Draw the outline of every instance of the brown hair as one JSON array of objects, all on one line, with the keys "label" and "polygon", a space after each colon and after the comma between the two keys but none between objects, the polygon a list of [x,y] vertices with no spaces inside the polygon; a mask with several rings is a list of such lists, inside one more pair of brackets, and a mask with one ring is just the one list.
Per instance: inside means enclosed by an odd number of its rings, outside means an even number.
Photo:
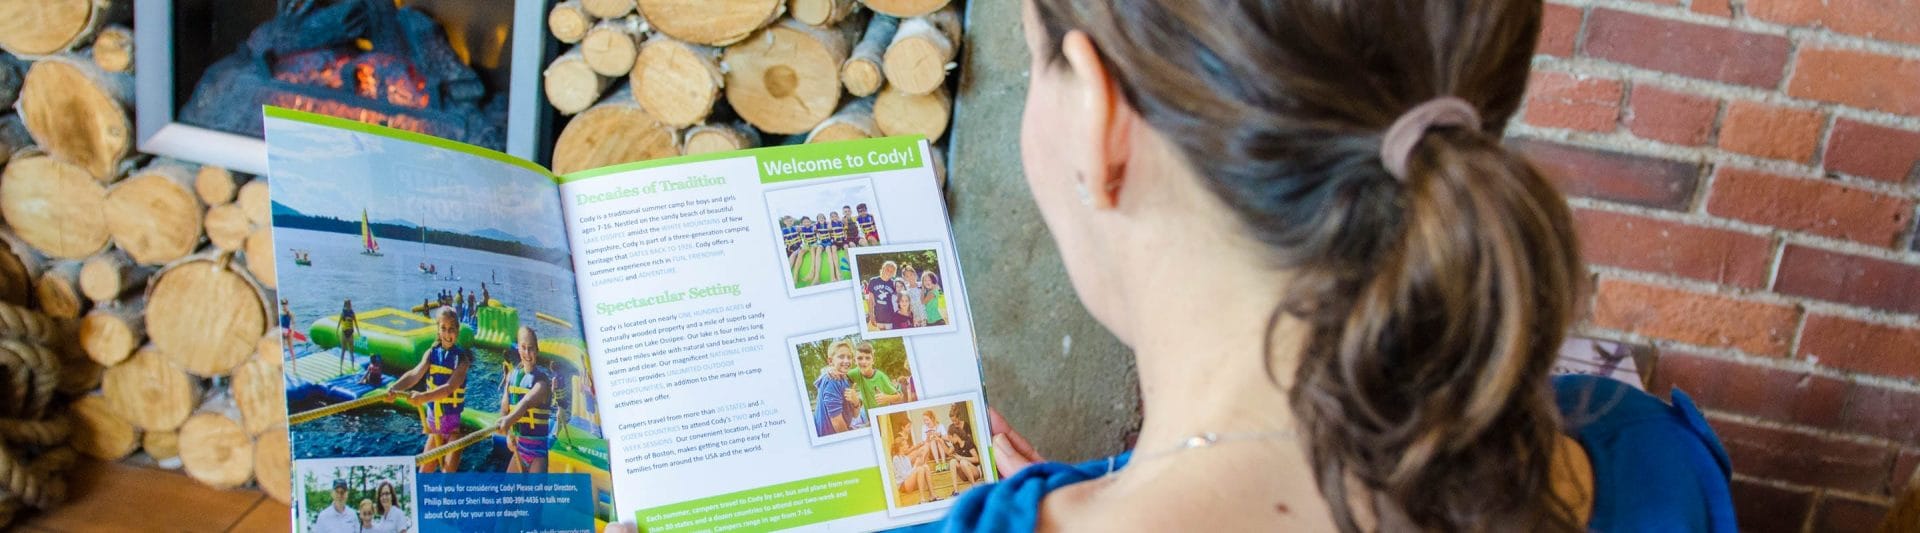
[{"label": "brown hair", "polygon": [[[1071,29],[1088,33],[1131,107],[1187,157],[1205,184],[1269,250],[1274,265],[1295,277],[1268,326],[1292,316],[1309,332],[1288,392],[1315,470],[1316,481],[1341,531],[1357,531],[1356,507],[1369,508],[1383,530],[1579,530],[1574,508],[1551,491],[1551,461],[1559,424],[1546,375],[1571,316],[1582,269],[1565,201],[1526,160],[1502,148],[1497,134],[1521,101],[1542,7],[1538,0],[1480,2],[1276,0],[1034,0],[1053,65],[1061,64],[1060,42]],[[1478,127],[1436,127],[1416,142],[1403,180],[1388,174],[1380,155],[1384,131],[1411,107],[1447,95],[1465,99],[1485,117]]]}]

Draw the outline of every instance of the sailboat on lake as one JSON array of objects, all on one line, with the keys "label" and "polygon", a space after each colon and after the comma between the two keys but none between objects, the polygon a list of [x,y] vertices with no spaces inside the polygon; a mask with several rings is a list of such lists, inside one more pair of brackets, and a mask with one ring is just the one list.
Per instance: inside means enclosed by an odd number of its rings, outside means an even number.
[{"label": "sailboat on lake", "polygon": [[379,250],[379,244],[375,239],[371,231],[366,210],[363,208],[361,227],[361,234],[364,251],[360,254],[366,256],[377,257],[384,256]]}]

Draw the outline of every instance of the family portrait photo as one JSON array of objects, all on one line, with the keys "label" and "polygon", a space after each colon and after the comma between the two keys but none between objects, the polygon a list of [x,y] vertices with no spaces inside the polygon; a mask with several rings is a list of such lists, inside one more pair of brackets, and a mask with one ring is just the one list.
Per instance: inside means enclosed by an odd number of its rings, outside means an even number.
[{"label": "family portrait photo", "polygon": [[872,182],[869,178],[862,177],[770,191],[766,193],[768,211],[779,234],[780,252],[785,258],[785,273],[790,295],[797,296],[843,287],[843,283],[853,280],[849,258],[849,249],[882,244],[879,210]]},{"label": "family portrait photo", "polygon": [[852,255],[854,277],[861,281],[853,295],[862,324],[862,337],[870,339],[955,331],[945,291],[948,269],[942,252],[937,244],[910,244],[856,249]]},{"label": "family portrait photo", "polygon": [[296,516],[304,531],[316,533],[401,533],[417,531],[417,498],[413,484],[414,472],[410,456],[359,460],[304,461],[294,473]]},{"label": "family portrait photo", "polygon": [[815,446],[861,436],[873,420],[872,410],[914,402],[919,399],[919,390],[909,350],[903,338],[867,340],[860,338],[857,328],[840,328],[790,339],[790,352],[808,418],[809,436]]},{"label": "family portrait photo", "polygon": [[871,430],[882,469],[890,513],[898,515],[949,507],[955,498],[973,486],[994,481],[997,477],[983,447],[986,443],[981,408],[976,398],[947,398],[883,408],[874,410]]}]

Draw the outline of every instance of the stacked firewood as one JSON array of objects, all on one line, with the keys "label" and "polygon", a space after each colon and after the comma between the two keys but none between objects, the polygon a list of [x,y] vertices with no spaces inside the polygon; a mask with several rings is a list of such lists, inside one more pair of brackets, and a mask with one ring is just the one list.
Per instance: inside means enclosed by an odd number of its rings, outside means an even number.
[{"label": "stacked firewood", "polygon": [[553,170],[565,173],[625,162],[755,147],[762,143],[819,142],[917,134],[938,142],[949,126],[952,108],[950,75],[961,47],[960,6],[950,0],[564,0],[549,11],[548,30],[569,48],[543,71],[546,99],[560,114],[572,116],[553,149]]},{"label": "stacked firewood", "polygon": [[0,3],[0,105],[18,112],[0,114],[0,239],[9,250],[0,256],[0,298],[15,306],[36,306],[62,330],[61,390],[71,391],[72,447],[83,454],[107,460],[130,459],[184,470],[194,478],[215,487],[236,487],[257,479],[272,496],[287,502],[289,454],[277,332],[272,332],[274,269],[266,181],[217,168],[134,154],[129,96],[132,40],[124,26],[132,0],[45,0]]}]

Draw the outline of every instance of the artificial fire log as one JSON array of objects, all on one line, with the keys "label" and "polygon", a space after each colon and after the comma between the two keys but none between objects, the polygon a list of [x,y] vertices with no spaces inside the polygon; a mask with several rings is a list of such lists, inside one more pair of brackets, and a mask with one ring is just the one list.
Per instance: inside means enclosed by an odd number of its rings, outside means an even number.
[{"label": "artificial fire log", "polygon": [[141,440],[141,449],[162,468],[173,469],[180,467],[178,432],[174,431],[151,431],[145,433]]},{"label": "artificial fire log", "polygon": [[18,108],[30,133],[38,146],[49,154],[74,163],[84,169],[96,180],[109,183],[118,177],[123,159],[130,155],[133,142],[131,121],[126,110],[131,93],[131,77],[121,73],[107,73],[90,61],[66,56],[51,56],[35,62],[28,72],[20,92]]},{"label": "artificial fire log", "polygon": [[961,38],[961,23],[958,10],[950,6],[924,16],[907,19],[901,23],[884,56],[884,72],[889,84],[911,94],[927,94],[944,86],[948,71],[957,66],[953,61],[958,52]]},{"label": "artificial fire log", "polygon": [[146,305],[144,299],[137,299],[115,305],[96,307],[81,320],[79,330],[79,343],[88,358],[102,365],[114,365],[125,361],[140,346],[145,343],[144,313]]},{"label": "artificial fire log", "polygon": [[244,257],[248,271],[259,284],[268,289],[277,289],[276,265],[271,227],[263,226],[253,231],[244,241]]},{"label": "artificial fire log", "polygon": [[881,91],[875,99],[873,115],[881,132],[888,136],[919,134],[925,136],[929,142],[936,142],[946,132],[951,118],[952,102],[944,86],[927,95],[912,95],[889,85]]},{"label": "artificial fire log", "polygon": [[576,46],[551,62],[543,73],[543,86],[549,103],[562,115],[573,115],[584,111],[596,103],[613,80],[598,74],[586,61],[582,47]]},{"label": "artificial fire log", "polygon": [[132,31],[124,26],[114,25],[101,29],[90,50],[93,62],[107,72],[130,72],[133,68],[133,59],[134,37]]},{"label": "artificial fire log", "polygon": [[274,430],[261,434],[255,444],[253,461],[259,488],[273,498],[283,504],[289,503],[291,494],[291,459],[288,427],[278,426]]},{"label": "artificial fire log", "polygon": [[86,311],[87,303],[78,289],[78,279],[82,264],[77,261],[62,261],[50,265],[35,283],[36,296],[42,311],[49,316],[62,319],[74,319],[79,317]]},{"label": "artificial fire log", "polygon": [[875,12],[902,18],[922,16],[933,12],[945,7],[950,4],[952,0],[859,0],[868,7]]},{"label": "artificial fire log", "polygon": [[0,301],[16,306],[32,306],[35,290],[34,285],[44,266],[44,259],[37,251],[23,243],[4,228],[0,228]]},{"label": "artificial fire log", "polygon": [[222,414],[213,412],[201,412],[191,416],[179,429],[180,458],[184,469],[189,476],[207,485],[222,489],[237,487],[253,477],[254,443],[238,422]]},{"label": "artificial fire log", "polygon": [[139,431],[110,407],[107,400],[98,394],[88,394],[75,399],[71,406],[73,424],[71,442],[76,450],[88,456],[109,461],[121,459],[132,453],[139,442]]},{"label": "artificial fire log", "polygon": [[34,154],[21,157],[11,162],[0,175],[0,214],[21,240],[51,257],[62,259],[83,259],[106,247],[109,235],[106,219],[107,190],[82,168],[50,156]]},{"label": "artificial fire log", "polygon": [[790,0],[788,10],[794,19],[807,24],[817,26],[829,26],[837,23],[845,19],[856,11],[856,5],[854,0]]},{"label": "artificial fire log", "polygon": [[635,66],[635,60],[646,29],[645,23],[636,15],[602,21],[593,26],[579,45],[588,66],[597,74],[608,77],[626,76]]},{"label": "artificial fire log", "polygon": [[744,40],[758,30],[771,24],[784,13],[786,0],[638,0],[639,10],[658,31],[683,41],[712,46],[727,46]]},{"label": "artificial fire log", "polygon": [[180,165],[161,162],[143,169],[109,189],[107,201],[107,225],[114,242],[136,262],[145,265],[165,264],[190,254],[199,246],[204,209],[194,191],[192,170]]},{"label": "artificial fire log", "polygon": [[223,204],[208,209],[204,219],[205,232],[210,243],[217,248],[227,251],[239,251],[253,228],[243,209],[236,204]]},{"label": "artificial fire log", "polygon": [[79,280],[79,288],[86,297],[98,303],[107,303],[118,299],[129,292],[144,287],[148,277],[152,274],[154,269],[137,265],[123,250],[115,248],[106,251],[89,258],[83,262]]},{"label": "artificial fire log", "polygon": [[825,30],[786,19],[748,40],[727,48],[724,57],[727,100],[738,114],[763,132],[783,135],[805,133],[830,116],[837,107],[842,93],[838,72],[850,51],[850,24]]},{"label": "artificial fire log", "polygon": [[877,92],[885,81],[882,68],[883,55],[896,34],[900,23],[898,17],[876,14],[869,20],[862,37],[851,53],[850,58],[841,66],[840,75],[843,85],[850,94],[859,97],[869,96]]},{"label": "artificial fire log", "polygon": [[235,202],[239,205],[251,223],[256,226],[267,226],[272,224],[268,182],[263,178],[259,178],[248,182],[239,189]]},{"label": "artificial fire log", "polygon": [[257,356],[235,369],[231,377],[231,392],[247,432],[256,435],[283,424],[288,420],[284,383],[282,372],[281,354],[276,350],[271,359]]},{"label": "artificial fire log", "polygon": [[686,127],[702,122],[711,114],[718,100],[724,77],[720,64],[722,51],[716,48],[689,43],[669,38],[654,38],[643,44],[633,69],[630,82],[634,96],[641,106],[667,126]]},{"label": "artificial fire log", "polygon": [[168,362],[167,357],[150,345],[138,350],[127,360],[107,368],[102,381],[101,390],[110,407],[121,417],[141,429],[151,431],[176,429],[191,415],[199,401],[201,390],[200,381]]},{"label": "artificial fire log", "polygon": [[882,136],[874,118],[874,100],[870,98],[848,101],[840,110],[809,132],[805,142],[809,144],[864,139]]},{"label": "artificial fire log", "polygon": [[222,376],[245,361],[254,350],[254,343],[266,329],[266,314],[260,292],[252,282],[228,263],[230,256],[212,257],[203,255],[188,258],[162,269],[154,278],[148,297],[147,331],[157,350],[189,373],[204,377]]},{"label": "artificial fire log", "polygon": [[597,18],[606,19],[618,18],[633,13],[636,7],[635,0],[580,0],[585,12]]},{"label": "artificial fire log", "polygon": [[575,44],[585,37],[588,30],[594,22],[595,18],[587,12],[580,0],[566,0],[555,5],[548,15],[547,21],[549,30],[556,39],[567,44]]},{"label": "artificial fire log", "polygon": [[705,124],[691,128],[685,133],[683,145],[683,155],[692,155],[748,149],[760,146],[762,141],[759,133],[745,123],[724,123],[720,124]]},{"label": "artificial fire log", "polygon": [[199,168],[195,175],[193,187],[197,195],[206,205],[213,206],[233,202],[239,188],[245,180],[222,167],[211,165],[204,165]]},{"label": "artificial fire log", "polygon": [[0,2],[0,49],[25,58],[63,52],[83,43],[99,28],[105,25],[129,20],[133,2],[129,0],[14,0]]},{"label": "artificial fire log", "polygon": [[630,90],[623,88],[571,120],[556,142],[553,152],[553,172],[563,174],[622,163],[678,156],[677,134],[673,129],[662,124],[635,101]]}]

